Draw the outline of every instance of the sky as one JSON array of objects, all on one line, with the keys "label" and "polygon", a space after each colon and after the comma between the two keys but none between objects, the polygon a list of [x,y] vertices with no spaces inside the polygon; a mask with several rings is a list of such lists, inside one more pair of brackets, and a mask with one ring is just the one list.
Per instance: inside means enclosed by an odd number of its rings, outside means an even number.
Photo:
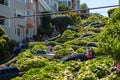
[{"label": "sky", "polygon": [[[80,4],[85,3],[87,4],[88,8],[100,7],[105,6],[118,5],[119,1],[120,0],[80,0]],[[108,16],[107,14],[107,10],[111,9],[109,8],[104,8],[102,9],[90,10],[90,12],[95,13],[100,13],[101,15]],[[113,8],[112,6],[111,8]]]}]

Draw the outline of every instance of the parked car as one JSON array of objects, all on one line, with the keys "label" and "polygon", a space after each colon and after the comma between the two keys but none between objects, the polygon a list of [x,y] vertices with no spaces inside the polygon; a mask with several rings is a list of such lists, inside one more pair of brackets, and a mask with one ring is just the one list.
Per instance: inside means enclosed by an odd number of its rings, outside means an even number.
[{"label": "parked car", "polygon": [[72,31],[77,31],[78,33],[79,28],[77,28],[72,25],[69,25],[65,28],[67,29],[74,30]]},{"label": "parked car", "polygon": [[34,54],[39,55],[45,57],[54,57],[55,55],[56,54],[52,54],[54,53],[49,50],[43,50],[39,49],[33,52]]},{"label": "parked car", "polygon": [[93,22],[95,23],[91,23],[87,26],[85,28],[89,27],[93,27],[97,28],[105,26],[105,24],[97,22]]},{"label": "parked car", "polygon": [[68,24],[67,29],[72,29],[73,31],[74,27],[75,26],[70,25],[69,26]]},{"label": "parked car", "polygon": [[15,67],[7,67],[3,68],[0,68],[0,80],[10,80],[10,79],[20,75],[22,73]]},{"label": "parked car", "polygon": [[86,45],[88,47],[97,47],[97,43],[95,42],[91,42]]},{"label": "parked car", "polygon": [[85,35],[81,35],[78,39],[81,39],[85,37],[94,37],[96,35],[94,34],[83,34]]}]

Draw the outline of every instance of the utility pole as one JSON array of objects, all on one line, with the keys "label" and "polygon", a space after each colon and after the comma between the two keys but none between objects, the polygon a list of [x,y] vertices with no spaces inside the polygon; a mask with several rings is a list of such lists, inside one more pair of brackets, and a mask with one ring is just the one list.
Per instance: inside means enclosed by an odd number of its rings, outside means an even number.
[{"label": "utility pole", "polygon": [[[39,19],[37,15],[35,17],[35,34],[37,34],[37,30],[39,25],[39,20],[38,22]],[[34,0],[35,10],[35,14],[38,14],[39,2],[39,0]]]},{"label": "utility pole", "polygon": [[120,0],[119,0],[119,4],[118,2],[119,5],[119,9],[120,7]]}]

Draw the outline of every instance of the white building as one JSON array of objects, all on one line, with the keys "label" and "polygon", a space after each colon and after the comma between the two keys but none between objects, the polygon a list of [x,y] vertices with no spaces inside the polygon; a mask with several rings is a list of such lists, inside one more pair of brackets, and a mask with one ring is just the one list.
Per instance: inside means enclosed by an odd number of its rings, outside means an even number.
[{"label": "white building", "polygon": [[47,4],[51,7],[53,13],[54,12],[58,11],[58,0],[45,0]]},{"label": "white building", "polygon": [[59,0],[59,4],[63,4],[70,7],[70,8],[74,10],[78,10],[80,7],[80,0]]}]

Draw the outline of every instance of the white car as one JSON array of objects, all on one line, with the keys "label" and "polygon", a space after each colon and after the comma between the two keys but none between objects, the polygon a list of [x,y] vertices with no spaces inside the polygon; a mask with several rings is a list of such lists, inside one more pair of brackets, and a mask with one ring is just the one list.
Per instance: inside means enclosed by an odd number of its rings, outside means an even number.
[{"label": "white car", "polygon": [[54,54],[49,50],[43,50],[39,49],[33,52],[33,53],[41,56],[48,57],[54,57],[56,55]]}]

